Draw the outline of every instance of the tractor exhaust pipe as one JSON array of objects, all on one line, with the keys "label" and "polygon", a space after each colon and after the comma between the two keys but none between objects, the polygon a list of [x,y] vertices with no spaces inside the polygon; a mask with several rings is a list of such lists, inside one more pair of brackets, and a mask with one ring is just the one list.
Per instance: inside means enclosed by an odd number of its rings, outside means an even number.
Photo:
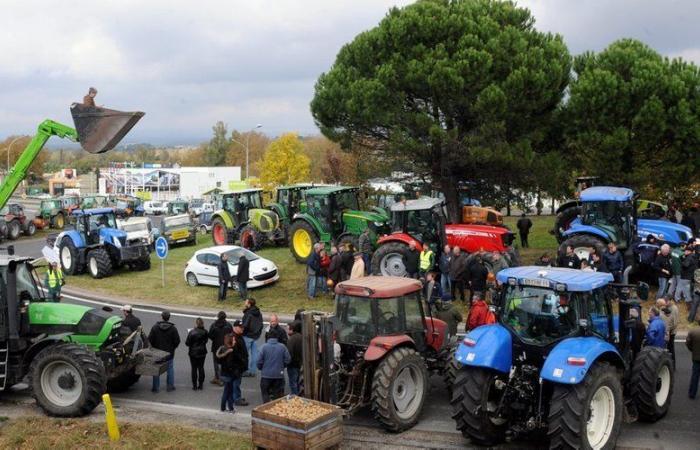
[{"label": "tractor exhaust pipe", "polygon": [[143,116],[144,112],[126,112],[96,107],[89,107],[79,103],[73,103],[70,108],[79,141],[83,149],[92,154],[104,153],[114,148]]}]

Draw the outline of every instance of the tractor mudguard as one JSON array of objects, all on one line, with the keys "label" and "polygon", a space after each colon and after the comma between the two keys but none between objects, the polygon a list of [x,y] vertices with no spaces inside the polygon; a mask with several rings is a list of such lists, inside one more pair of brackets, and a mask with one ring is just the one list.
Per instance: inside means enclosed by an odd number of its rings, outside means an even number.
[{"label": "tractor mudguard", "polygon": [[604,231],[599,228],[593,226],[580,224],[582,223],[577,219],[571,223],[571,227],[567,230],[562,233],[563,237],[567,238],[573,235],[584,234],[590,234],[602,238],[605,242],[609,242],[611,239],[609,235]]},{"label": "tractor mudguard", "polygon": [[59,334],[45,335],[42,339],[32,343],[32,344],[25,352],[22,358],[23,366],[28,369],[32,361],[37,354],[46,347],[61,342],[71,342],[70,337],[72,333],[57,333]]},{"label": "tractor mudguard", "polygon": [[85,243],[83,237],[78,231],[74,230],[69,230],[61,233],[57,236],[56,241],[56,249],[64,236],[69,237],[72,241],[76,248],[81,248],[85,247]]},{"label": "tractor mudguard", "polygon": [[377,247],[386,243],[393,242],[400,242],[405,244],[408,246],[412,241],[415,245],[417,250],[421,252],[423,248],[421,243],[409,235],[405,233],[399,232],[395,232],[388,235],[381,236],[377,241]]},{"label": "tractor mudguard", "polygon": [[561,384],[577,384],[583,380],[591,366],[601,357],[619,367],[623,366],[623,360],[616,348],[611,344],[597,337],[576,337],[563,340],[555,346],[546,358],[540,373],[541,379]]},{"label": "tractor mudguard", "polygon": [[302,220],[308,223],[315,231],[319,235],[320,241],[326,243],[331,241],[332,239],[331,233],[324,229],[321,224],[316,218],[311,215],[307,213],[298,213],[293,216],[293,221]]},{"label": "tractor mudguard", "polygon": [[232,230],[235,228],[234,223],[234,221],[230,213],[225,210],[222,209],[217,211],[212,215],[212,221],[218,217],[222,219],[227,229]]},{"label": "tractor mudguard", "polygon": [[397,346],[405,345],[407,344],[412,347],[415,347],[415,343],[413,339],[406,335],[397,335],[395,336],[377,336],[370,341],[368,348],[364,355],[364,360],[369,362],[379,360],[387,353]]},{"label": "tractor mudguard", "polygon": [[673,246],[676,246],[688,241],[692,236],[692,230],[686,226],[662,220],[646,219],[639,219],[637,225],[637,236],[643,240],[650,234],[654,236],[659,240],[667,243]]},{"label": "tractor mudguard", "polygon": [[575,207],[579,207],[581,206],[581,202],[577,200],[569,200],[562,204],[556,209],[555,214],[555,215],[558,214],[567,209]]},{"label": "tractor mudguard", "polygon": [[506,373],[510,372],[512,363],[512,339],[510,333],[500,324],[484,325],[471,331],[460,344],[456,351],[455,355],[456,361],[462,365],[490,368],[500,372]]}]

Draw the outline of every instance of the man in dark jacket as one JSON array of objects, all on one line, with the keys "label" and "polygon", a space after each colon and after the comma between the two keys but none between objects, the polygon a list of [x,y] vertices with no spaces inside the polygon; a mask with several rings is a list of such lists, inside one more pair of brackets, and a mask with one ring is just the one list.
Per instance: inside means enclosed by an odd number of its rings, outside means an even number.
[{"label": "man in dark jacket", "polygon": [[443,251],[440,255],[438,259],[438,266],[440,273],[440,281],[441,287],[443,294],[451,292],[451,287],[449,275],[449,271],[450,261],[452,257],[452,253],[451,249],[449,245],[445,245]]},{"label": "man in dark jacket", "polygon": [[221,255],[218,267],[218,275],[219,287],[218,300],[223,302],[226,298],[228,287],[231,280],[231,276],[229,268],[228,259],[230,258],[225,253]]},{"label": "man in dark jacket", "polygon": [[219,348],[224,345],[224,336],[232,333],[233,329],[230,323],[226,319],[226,314],[224,311],[220,311],[217,315],[217,319],[210,326],[208,335],[211,342],[211,349],[215,375],[211,382],[212,384],[223,385],[222,381],[220,379],[220,364],[218,360],[214,355]]},{"label": "man in dark jacket", "polygon": [[532,227],[532,221],[528,218],[527,218],[525,213],[522,213],[520,219],[518,220],[516,225],[519,231],[521,243],[522,248],[529,248],[528,237],[530,230]]},{"label": "man in dark jacket", "polygon": [[234,350],[235,355],[234,360],[233,370],[230,376],[233,378],[233,394],[235,406],[246,406],[249,404],[246,399],[242,397],[242,393],[240,388],[241,384],[241,378],[244,372],[245,373],[249,366],[249,355],[246,346],[245,340],[243,335],[244,331],[242,320],[235,320],[233,324]]},{"label": "man in dark jacket", "polygon": [[123,305],[122,310],[124,315],[124,319],[122,321],[122,326],[128,328],[132,333],[137,330],[141,323],[140,319],[134,316],[132,306],[130,305]]},{"label": "man in dark jacket", "polygon": [[341,256],[338,252],[338,248],[332,245],[330,253],[331,262],[328,268],[328,277],[333,283],[333,287],[341,281],[341,267],[342,263]]},{"label": "man in dark jacket", "polygon": [[349,279],[351,274],[354,261],[353,251],[350,245],[346,245],[342,247],[340,254],[340,282],[345,281]]},{"label": "man in dark jacket", "polygon": [[689,245],[686,245],[681,261],[681,269],[680,278],[676,287],[674,300],[677,302],[681,301],[681,296],[689,306],[693,300],[692,285],[695,271],[698,267],[698,260],[693,247]]},{"label": "man in dark jacket", "polygon": [[573,247],[569,245],[566,248],[566,253],[560,256],[558,262],[558,266],[564,268],[577,269],[581,269],[580,259],[575,252]]},{"label": "man in dark jacket", "polygon": [[282,397],[284,394],[284,369],[291,361],[291,357],[287,347],[279,343],[276,338],[271,338],[262,347],[257,363],[257,368],[261,370],[261,380],[260,385],[263,403]]},{"label": "man in dark jacket", "polygon": [[237,281],[238,289],[241,300],[246,300],[248,296],[247,284],[250,277],[249,274],[249,262],[246,256],[242,255],[239,260],[237,268]]},{"label": "man in dark jacket", "polygon": [[659,252],[654,261],[653,266],[657,274],[658,280],[658,289],[656,298],[658,299],[665,296],[669,280],[672,275],[671,258],[670,254],[671,250],[669,244],[663,244],[660,249]]},{"label": "man in dark jacket", "polygon": [[320,252],[321,246],[316,244],[307,260],[306,270],[307,272],[307,295],[309,299],[315,298],[317,286],[316,285],[318,277],[319,277],[321,268],[320,263]]},{"label": "man in dark jacket", "polygon": [[[686,346],[691,353],[692,365],[692,373],[688,393],[689,399],[695,399],[697,394],[698,384],[700,381],[700,327],[694,327],[689,329],[686,339]],[[699,320],[698,324],[700,324]]]},{"label": "man in dark jacket", "polygon": [[272,338],[277,338],[281,344],[286,345],[287,343],[288,335],[286,331],[279,324],[279,317],[275,314],[270,315],[270,324],[265,336],[266,341]]},{"label": "man in dark jacket", "polygon": [[417,251],[416,246],[414,241],[409,242],[409,250],[408,254],[404,258],[404,263],[408,277],[416,279],[418,278],[419,271],[420,257],[420,252]]},{"label": "man in dark jacket", "polygon": [[290,363],[287,366],[287,371],[290,393],[294,395],[299,395],[299,378],[302,365],[302,345],[301,322],[295,321],[289,325],[292,333],[289,337],[286,345],[291,357]]},{"label": "man in dark jacket", "polygon": [[614,242],[609,242],[607,248],[607,249],[603,254],[603,267],[605,271],[612,274],[616,283],[620,283],[622,280],[622,274],[624,270],[624,260],[621,252],[617,248]]},{"label": "man in dark jacket", "polygon": [[362,257],[365,264],[365,270],[367,275],[369,273],[370,263],[372,252],[372,244],[370,235],[369,228],[365,228],[365,229],[360,235],[358,239],[358,244],[359,250],[362,254]]},{"label": "man in dark jacket", "polygon": [[[166,310],[161,313],[162,320],[154,324],[149,334],[148,339],[152,347],[169,353],[166,379],[168,392],[175,390],[174,379],[174,352],[181,342],[178,331],[174,324],[169,322],[170,312]],[[160,375],[158,376],[153,376],[152,387],[152,392],[156,393],[159,392],[160,382]]]},{"label": "man in dark jacket", "polygon": [[257,354],[256,341],[261,336],[263,329],[263,324],[262,313],[256,305],[255,299],[250,298],[245,301],[245,308],[243,314],[242,324],[244,329],[243,334],[249,358],[249,364],[248,371],[242,376],[253,377],[256,375],[256,366]]},{"label": "man in dark jacket", "polygon": [[461,301],[465,301],[465,284],[467,273],[467,260],[466,255],[462,253],[460,247],[455,246],[453,250],[453,254],[449,264],[449,274],[451,286],[451,295],[453,300],[457,300],[456,291],[459,291]]},{"label": "man in dark jacket", "polygon": [[460,324],[464,318],[458,308],[454,305],[450,299],[443,296],[443,300],[436,303],[436,318],[446,322],[448,329],[449,337],[453,338],[457,336],[459,322]]},{"label": "man in dark jacket", "polygon": [[475,296],[483,297],[487,287],[488,270],[483,263],[482,257],[480,254],[476,254],[472,260],[471,264],[468,267],[469,279],[469,283],[472,297]]},{"label": "man in dark jacket", "polygon": [[206,345],[208,341],[208,334],[204,326],[203,319],[197,318],[195,322],[195,327],[190,329],[186,338],[185,345],[189,348],[188,353],[191,365],[191,377],[193,390],[202,390],[205,376],[204,365],[207,353]]}]

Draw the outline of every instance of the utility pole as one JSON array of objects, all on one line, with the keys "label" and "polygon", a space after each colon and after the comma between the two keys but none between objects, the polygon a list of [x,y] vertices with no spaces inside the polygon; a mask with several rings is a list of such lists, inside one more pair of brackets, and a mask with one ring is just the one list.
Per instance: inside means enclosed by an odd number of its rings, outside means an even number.
[{"label": "utility pole", "polygon": [[249,144],[250,134],[257,129],[262,128],[262,124],[258,124],[247,133],[246,143],[244,144],[237,140],[232,137],[232,141],[244,147],[245,148],[246,162],[246,169],[245,173],[246,177],[246,181],[249,177]]}]

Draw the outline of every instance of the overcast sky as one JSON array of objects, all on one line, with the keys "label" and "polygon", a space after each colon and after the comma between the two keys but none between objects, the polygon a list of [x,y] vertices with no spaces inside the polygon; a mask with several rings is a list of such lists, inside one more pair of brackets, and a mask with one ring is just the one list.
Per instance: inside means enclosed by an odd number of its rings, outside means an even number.
[{"label": "overcast sky", "polygon": [[[31,133],[44,117],[70,123],[68,108],[71,102],[81,100],[90,85],[99,89],[97,104],[124,110],[138,109],[148,113],[126,140],[169,144],[198,142],[209,138],[213,123],[221,119],[231,128],[246,130],[262,123],[264,132],[274,136],[288,130],[308,134],[317,132],[308,108],[317,76],[330,67],[340,47],[358,33],[378,24],[390,6],[412,3],[399,0],[234,0],[209,1],[135,0],[57,2],[0,0],[0,138],[17,133]],[[682,56],[700,64],[700,3],[696,0],[524,0],[517,2],[532,9],[539,29],[562,34],[573,55],[588,49],[599,50],[620,37],[637,37],[665,55]]]}]

